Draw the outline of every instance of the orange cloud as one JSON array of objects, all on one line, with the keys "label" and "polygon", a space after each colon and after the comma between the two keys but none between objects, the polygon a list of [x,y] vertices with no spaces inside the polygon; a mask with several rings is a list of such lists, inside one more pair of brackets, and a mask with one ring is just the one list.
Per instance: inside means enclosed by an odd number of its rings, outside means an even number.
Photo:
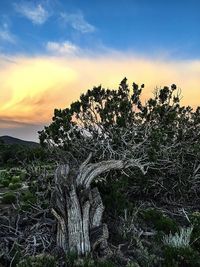
[{"label": "orange cloud", "polygon": [[[195,106],[199,105],[200,89],[200,61],[179,60],[165,60],[140,57],[129,54],[126,55],[110,53],[109,55],[94,57],[80,57],[72,56],[67,58],[63,58],[54,56],[34,57],[19,56],[12,59],[14,63],[4,61],[0,59],[0,75],[1,79],[0,98],[0,118],[4,118],[25,123],[36,124],[48,123],[51,119],[54,108],[63,108],[69,105],[73,101],[79,98],[80,94],[96,85],[102,84],[105,87],[116,88],[121,80],[126,76],[130,82],[135,82],[140,84],[145,83],[144,98],[148,98],[152,93],[156,86],[170,85],[174,83],[182,89],[183,99],[183,104]],[[0,120],[0,128],[4,128],[3,127]]]}]

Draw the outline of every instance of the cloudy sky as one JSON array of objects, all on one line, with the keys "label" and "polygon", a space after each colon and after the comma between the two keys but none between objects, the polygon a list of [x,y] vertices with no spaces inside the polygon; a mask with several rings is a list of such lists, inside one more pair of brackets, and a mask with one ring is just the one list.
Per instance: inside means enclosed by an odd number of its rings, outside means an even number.
[{"label": "cloudy sky", "polygon": [[195,106],[199,105],[200,93],[200,0],[195,0],[102,0],[28,0],[24,1],[18,0],[0,0],[0,135],[11,135],[28,140],[37,140],[37,131],[50,123],[54,108],[64,108],[79,97],[81,93],[94,86],[101,84],[105,87],[115,88],[126,75],[131,85],[133,81],[140,84],[145,83],[144,99],[151,95],[154,88],[174,83],[181,88],[183,96],[182,104]]}]

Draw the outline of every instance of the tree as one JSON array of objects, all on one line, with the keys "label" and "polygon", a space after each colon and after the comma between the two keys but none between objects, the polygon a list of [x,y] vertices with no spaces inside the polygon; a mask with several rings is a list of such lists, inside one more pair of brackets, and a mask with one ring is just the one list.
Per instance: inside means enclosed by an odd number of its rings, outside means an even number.
[{"label": "tree", "polygon": [[[81,96],[79,101],[72,103],[70,107],[63,110],[54,109],[53,123],[40,132],[40,139],[42,144],[47,146],[55,152],[60,149],[64,152],[66,164],[59,167],[56,172],[55,189],[52,198],[52,211],[58,221],[57,234],[57,245],[67,251],[71,249],[76,251],[80,254],[85,254],[99,246],[106,249],[107,227],[101,223],[104,207],[98,189],[91,184],[95,179],[99,179],[103,173],[113,170],[133,169],[133,181],[141,180],[140,191],[150,195],[164,197],[178,195],[179,199],[196,193],[198,190],[193,178],[198,172],[200,164],[200,150],[198,143],[200,132],[200,108],[194,112],[190,107],[180,107],[180,92],[175,85],[155,90],[154,96],[142,105],[141,96],[144,85],[139,86],[134,83],[130,91],[126,78],[120,84],[118,90],[112,90],[96,87]],[[142,180],[144,174],[147,178]],[[187,180],[188,176],[192,178]]]}]

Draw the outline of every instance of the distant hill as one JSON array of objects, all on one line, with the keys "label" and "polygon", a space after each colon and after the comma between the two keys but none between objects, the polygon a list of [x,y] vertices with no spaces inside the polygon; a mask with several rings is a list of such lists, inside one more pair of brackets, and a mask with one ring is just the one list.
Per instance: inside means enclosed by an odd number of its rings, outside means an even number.
[{"label": "distant hill", "polygon": [[0,141],[3,141],[3,143],[13,145],[11,144],[16,144],[28,146],[30,147],[39,146],[39,143],[38,143],[31,141],[27,141],[19,139],[14,137],[8,136],[0,136]]}]

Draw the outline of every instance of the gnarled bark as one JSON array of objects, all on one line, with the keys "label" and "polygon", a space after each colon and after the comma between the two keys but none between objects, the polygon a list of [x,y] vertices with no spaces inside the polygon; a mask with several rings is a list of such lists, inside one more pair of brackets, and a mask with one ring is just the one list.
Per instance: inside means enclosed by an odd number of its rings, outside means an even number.
[{"label": "gnarled bark", "polygon": [[52,195],[52,212],[57,220],[57,246],[61,247],[65,252],[74,251],[81,255],[86,255],[97,248],[97,246],[104,250],[107,248],[108,230],[106,224],[102,224],[102,217],[104,209],[101,197],[97,187],[91,189],[90,186],[93,180],[103,173],[115,169],[120,169],[127,168],[131,166],[138,166],[144,173],[144,166],[140,165],[138,161],[130,160],[126,161],[118,160],[113,160],[103,161],[99,163],[89,163],[91,155],[85,161],[79,168],[78,172],[74,173],[71,171],[68,165],[62,165],[57,168],[55,175],[55,189]]}]

